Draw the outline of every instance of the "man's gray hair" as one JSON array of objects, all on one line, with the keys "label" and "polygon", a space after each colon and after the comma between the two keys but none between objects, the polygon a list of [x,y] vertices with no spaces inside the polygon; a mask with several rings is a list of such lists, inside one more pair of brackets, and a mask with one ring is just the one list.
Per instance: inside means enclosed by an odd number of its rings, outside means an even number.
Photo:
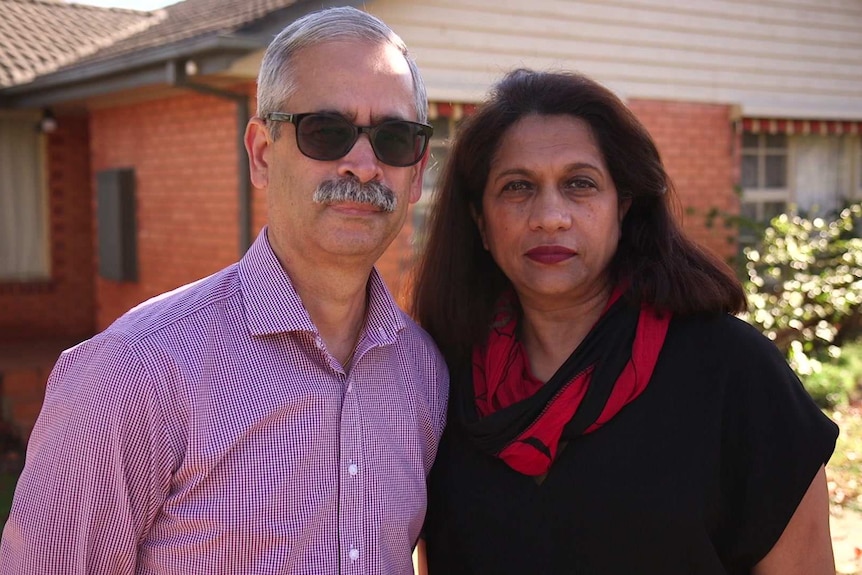
[{"label": "man's gray hair", "polygon": [[[270,112],[283,111],[281,108],[298,89],[293,69],[293,59],[301,50],[317,45],[335,41],[356,40],[379,44],[391,44],[401,52],[408,64],[413,82],[414,102],[419,122],[427,122],[427,98],[425,86],[415,62],[402,39],[381,20],[363,11],[350,7],[335,7],[311,13],[293,22],[278,34],[268,47],[263,57],[257,81],[258,102],[257,115],[262,118]],[[280,123],[274,121],[269,129],[273,138],[278,139]]]}]

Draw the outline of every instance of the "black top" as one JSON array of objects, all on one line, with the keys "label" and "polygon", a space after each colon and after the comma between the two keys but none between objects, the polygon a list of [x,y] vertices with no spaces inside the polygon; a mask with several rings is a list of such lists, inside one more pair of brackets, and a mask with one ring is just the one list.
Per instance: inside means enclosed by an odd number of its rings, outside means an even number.
[{"label": "black top", "polygon": [[[668,574],[746,574],[775,544],[820,466],[832,455],[838,428],[817,408],[774,345],[751,326],[729,315],[710,319],[673,319],[648,389],[599,430],[570,440],[541,484],[472,447],[455,418],[450,418],[430,477],[425,531],[430,575],[581,574],[597,575]],[[452,401],[472,401],[472,390],[452,389]]]}]

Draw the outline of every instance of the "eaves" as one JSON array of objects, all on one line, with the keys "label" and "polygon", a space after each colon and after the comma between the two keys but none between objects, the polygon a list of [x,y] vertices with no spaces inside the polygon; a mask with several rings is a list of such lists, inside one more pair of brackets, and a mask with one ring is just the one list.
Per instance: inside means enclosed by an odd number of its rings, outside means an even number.
[{"label": "eaves", "polygon": [[228,69],[234,61],[255,51],[264,49],[272,37],[265,34],[240,36],[235,34],[225,34],[193,38],[175,43],[117,56],[106,60],[72,66],[40,77],[28,83],[0,89],[0,108],[38,108],[146,86],[175,84],[178,67],[184,69],[185,61],[194,60],[197,75],[203,76],[220,73]]}]

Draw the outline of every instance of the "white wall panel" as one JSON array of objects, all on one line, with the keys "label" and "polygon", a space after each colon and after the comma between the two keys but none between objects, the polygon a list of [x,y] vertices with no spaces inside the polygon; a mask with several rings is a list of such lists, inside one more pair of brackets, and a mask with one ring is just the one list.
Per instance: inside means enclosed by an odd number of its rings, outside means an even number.
[{"label": "white wall panel", "polygon": [[862,0],[571,0],[372,0],[365,7],[393,27],[408,43],[425,75],[430,97],[436,100],[479,101],[491,83],[506,71],[517,66],[576,70],[587,73],[626,97],[702,101],[738,105],[745,115],[862,119]]}]

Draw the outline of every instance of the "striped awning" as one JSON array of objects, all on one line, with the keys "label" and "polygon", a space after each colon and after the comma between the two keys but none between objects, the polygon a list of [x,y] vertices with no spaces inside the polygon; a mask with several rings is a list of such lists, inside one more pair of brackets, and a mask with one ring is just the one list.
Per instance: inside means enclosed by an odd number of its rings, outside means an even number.
[{"label": "striped awning", "polygon": [[449,103],[439,102],[429,102],[429,119],[434,120],[440,118],[451,118],[457,121],[468,115],[472,114],[475,110],[476,104]]},{"label": "striped awning", "polygon": [[850,134],[862,134],[862,121],[820,120],[803,120],[756,118],[743,118],[742,123],[742,131],[751,133],[784,134],[790,135],[797,134],[835,135]]}]

